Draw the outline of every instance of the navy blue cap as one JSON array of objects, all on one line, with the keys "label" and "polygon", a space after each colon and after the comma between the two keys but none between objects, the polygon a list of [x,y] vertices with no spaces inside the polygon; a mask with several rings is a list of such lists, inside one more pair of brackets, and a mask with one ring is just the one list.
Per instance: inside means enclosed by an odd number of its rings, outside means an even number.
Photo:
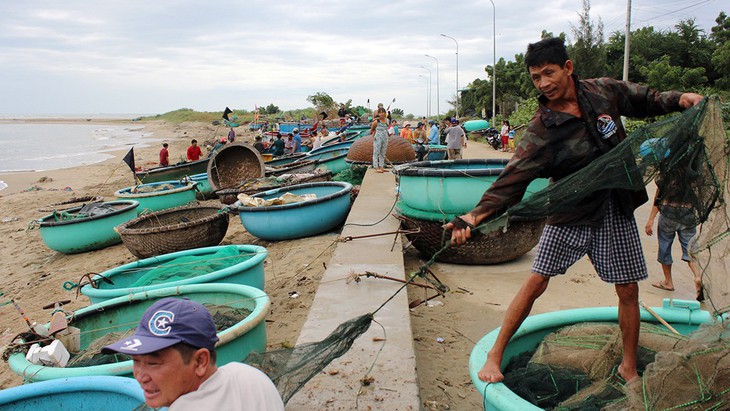
[{"label": "navy blue cap", "polygon": [[186,299],[169,297],[157,301],[146,310],[134,334],[122,340],[103,348],[102,353],[115,352],[131,355],[147,354],[161,350],[182,342],[197,348],[206,348],[213,351],[218,340],[215,324],[209,311],[200,303]]}]

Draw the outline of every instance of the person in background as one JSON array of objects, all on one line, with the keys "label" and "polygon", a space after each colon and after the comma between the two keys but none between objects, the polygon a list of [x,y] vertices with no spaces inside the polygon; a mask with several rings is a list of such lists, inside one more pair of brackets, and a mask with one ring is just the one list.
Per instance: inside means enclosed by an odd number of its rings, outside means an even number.
[{"label": "person in background", "polygon": [[[654,116],[688,108],[700,102],[704,97],[697,94],[672,91],[661,93],[637,84],[606,78],[581,80],[574,73],[573,62],[569,59],[563,40],[558,38],[546,38],[528,46],[524,61],[531,80],[539,92],[538,107],[513,156],[498,178],[485,192],[475,208],[445,225],[446,230],[452,230],[452,243],[461,244],[471,237],[472,229],[499,210],[503,210],[519,202],[531,181],[537,178],[563,179],[581,170],[612,149],[627,137],[620,116],[637,117]],[[587,254],[601,280],[613,286],[618,299],[618,320],[624,352],[616,373],[628,383],[640,380],[637,370],[637,356],[640,322],[638,282],[649,277],[633,210],[649,199],[643,187],[639,190],[603,190],[592,193],[569,212],[554,214],[548,217],[540,239],[532,269],[507,309],[498,335],[478,375],[479,380],[492,383],[503,381],[501,366],[507,344],[530,312],[535,302],[547,289],[551,278],[563,274],[577,261]]]},{"label": "person in background", "polygon": [[401,134],[399,129],[397,120],[393,119],[390,122],[390,126],[388,131],[389,135],[393,136],[397,136]]},{"label": "person in background", "polygon": [[514,152],[515,150],[515,129],[512,127],[510,127],[509,134],[509,150],[510,152]]},{"label": "person in background", "polygon": [[299,129],[294,127],[293,131],[294,135],[293,134],[293,139],[292,152],[295,153],[302,151],[302,139],[299,133]]},{"label": "person in background", "polygon": [[500,137],[502,146],[502,152],[506,152],[509,151],[509,138],[510,126],[509,121],[505,119],[506,120],[503,120],[501,129],[500,133]]},{"label": "person in background", "polygon": [[286,155],[291,155],[294,151],[294,147],[293,134],[288,132],[286,142],[285,140],[284,153]]},{"label": "person in background", "polygon": [[381,173],[385,172],[385,159],[387,150],[388,136],[388,131],[387,114],[381,103],[381,104],[374,114],[375,119],[371,125],[370,133],[374,137],[373,144],[373,164],[372,166],[376,172]]},{"label": "person in background", "polygon": [[191,142],[191,146],[188,147],[186,154],[189,161],[198,161],[202,155],[202,151],[200,147],[198,146],[197,141],[196,139],[192,139]]},{"label": "person in background", "polygon": [[414,134],[412,130],[411,131],[411,127],[410,123],[406,123],[404,126],[403,130],[401,130],[400,135],[402,138],[406,139],[409,143],[413,144],[415,141]]},{"label": "person in background", "polygon": [[163,143],[162,148],[159,153],[159,164],[162,168],[163,167],[169,166],[169,160],[168,143]]},{"label": "person in background", "polygon": [[450,126],[445,129],[447,151],[447,155],[449,160],[461,159],[462,157],[461,149],[467,146],[467,141],[465,132],[458,124],[458,120],[454,117],[450,122]]},{"label": "person in background", "polygon": [[[673,260],[671,250],[675,235],[679,240],[682,252],[682,260],[687,262],[689,268],[693,275],[697,301],[703,302],[705,298],[702,284],[701,271],[699,265],[691,256],[688,251],[688,245],[691,239],[696,235],[697,227],[697,222],[690,204],[673,202],[668,200],[663,200],[661,191],[657,189],[651,211],[645,227],[646,234],[652,236],[654,232],[653,228],[655,217],[659,214],[657,229],[658,249],[658,256],[657,261],[661,264],[664,280],[652,284],[653,287],[668,291],[675,291],[672,275],[672,268]],[[657,179],[657,186],[661,186],[661,175]],[[678,222],[671,217],[677,218]]]},{"label": "person in background", "polygon": [[236,135],[236,134],[233,128],[231,127],[227,137],[228,143],[232,143],[235,141]]},{"label": "person in background", "polygon": [[273,156],[281,156],[285,154],[285,142],[282,138],[281,132],[277,132],[276,138],[272,144],[273,146]]},{"label": "person in background", "polygon": [[143,390],[146,405],[153,408],[168,407],[170,411],[215,410],[284,410],[284,404],[274,384],[262,371],[237,361],[218,367],[216,363],[217,356],[215,346],[219,339],[216,332],[216,326],[210,313],[202,304],[188,299],[168,297],[157,301],[145,311],[134,334],[102,349],[103,354],[118,353],[131,356],[133,361],[133,375]]},{"label": "person in background", "polygon": [[428,138],[428,134],[425,128],[426,123],[422,122],[418,122],[416,127],[414,131],[414,141],[418,140],[420,138],[424,143],[426,142]]},{"label": "person in background", "polygon": [[265,147],[263,143],[262,144],[262,139],[260,136],[256,136],[255,138],[255,142],[253,146],[259,153],[263,153],[265,149]]},{"label": "person in background", "polygon": [[439,145],[440,141],[439,134],[439,130],[437,125],[436,125],[434,120],[429,120],[428,123],[430,127],[428,138],[428,143],[431,145]]}]

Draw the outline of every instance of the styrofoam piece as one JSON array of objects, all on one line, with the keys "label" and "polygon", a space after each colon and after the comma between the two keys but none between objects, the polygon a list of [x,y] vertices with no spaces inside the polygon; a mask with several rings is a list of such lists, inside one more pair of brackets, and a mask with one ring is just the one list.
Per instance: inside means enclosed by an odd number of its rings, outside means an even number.
[{"label": "styrofoam piece", "polygon": [[47,356],[46,358],[42,357],[40,359],[43,364],[48,366],[65,367],[70,359],[70,355],[68,351],[60,340],[54,340],[51,344],[41,349],[41,354],[45,353]]}]

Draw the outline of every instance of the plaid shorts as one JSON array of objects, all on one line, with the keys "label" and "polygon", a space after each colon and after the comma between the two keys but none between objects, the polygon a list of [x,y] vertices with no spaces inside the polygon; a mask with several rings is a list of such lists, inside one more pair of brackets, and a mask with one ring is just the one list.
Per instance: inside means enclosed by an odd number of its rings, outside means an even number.
[{"label": "plaid shorts", "polygon": [[564,274],[570,266],[587,254],[601,279],[605,282],[615,284],[625,284],[648,279],[648,273],[637,227],[633,216],[627,217],[622,214],[613,201],[609,200],[606,214],[600,227],[581,226],[560,227],[546,224],[540,239],[535,260],[532,267],[532,272],[545,276],[553,276]]}]

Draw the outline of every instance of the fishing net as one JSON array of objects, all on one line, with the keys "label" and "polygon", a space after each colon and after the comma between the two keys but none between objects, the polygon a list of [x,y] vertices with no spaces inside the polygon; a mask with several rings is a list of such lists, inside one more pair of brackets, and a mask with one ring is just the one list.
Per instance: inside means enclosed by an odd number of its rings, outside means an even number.
[{"label": "fishing net", "polygon": [[118,210],[113,205],[101,202],[97,202],[84,205],[79,210],[74,212],[62,211],[58,212],[54,210],[52,215],[53,215],[55,221],[66,221],[97,216],[99,216],[111,213]]},{"label": "fishing net", "polygon": [[133,335],[136,328],[131,328],[126,331],[120,332],[111,332],[104,335],[91,341],[88,346],[75,355],[70,358],[66,367],[86,367],[114,363],[131,360],[130,356],[120,353],[102,354],[101,349],[106,346]]},{"label": "fishing net", "polygon": [[[246,261],[253,257],[256,253],[245,252],[241,252],[237,246],[226,246],[212,254],[193,255],[178,257],[157,266],[141,275],[130,287],[139,287],[182,280],[214,272]],[[138,273],[138,269],[132,269],[133,272]]]},{"label": "fishing net", "polygon": [[346,353],[357,338],[368,330],[373,319],[373,314],[366,314],[341,324],[326,338],[318,342],[302,344],[293,348],[259,353],[253,352],[248,355],[244,362],[260,369],[274,382],[282,398],[285,403],[310,379],[326,367],[330,362]]},{"label": "fishing net", "polygon": [[211,314],[214,323],[216,327],[216,331],[220,332],[233,326],[247,317],[253,312],[244,308],[238,308],[230,306],[205,303],[204,305]]},{"label": "fishing net", "polygon": [[577,212],[585,203],[609,190],[641,190],[659,174],[663,177],[657,182],[662,204],[682,204],[674,217],[699,224],[697,235],[690,244],[690,253],[698,263],[702,271],[702,280],[711,308],[717,315],[730,309],[729,250],[730,217],[728,213],[728,173],[730,162],[729,132],[723,127],[722,108],[717,97],[709,97],[697,105],[681,113],[635,130],[624,141],[580,171],[564,178],[506,210],[503,214],[479,226],[479,231],[487,233],[508,227],[510,221],[518,219],[539,219],[550,215]]},{"label": "fishing net", "polygon": [[163,191],[172,190],[176,188],[174,184],[164,183],[162,184],[144,185],[136,186],[129,191],[132,193],[138,194],[145,193],[159,192]]},{"label": "fishing net", "polygon": [[513,358],[506,368],[504,383],[515,393],[535,405],[548,410],[665,410],[674,409],[691,410],[730,409],[730,332],[725,323],[717,322],[699,328],[688,336],[677,335],[653,324],[641,323],[637,368],[643,375],[640,383],[626,385],[616,372],[622,356],[621,334],[617,324],[584,323],[566,327],[546,336],[534,352],[527,352]]},{"label": "fishing net", "polygon": [[367,166],[355,165],[353,164],[348,168],[336,174],[332,179],[332,181],[336,181],[347,182],[355,186],[361,185],[367,170]]}]

